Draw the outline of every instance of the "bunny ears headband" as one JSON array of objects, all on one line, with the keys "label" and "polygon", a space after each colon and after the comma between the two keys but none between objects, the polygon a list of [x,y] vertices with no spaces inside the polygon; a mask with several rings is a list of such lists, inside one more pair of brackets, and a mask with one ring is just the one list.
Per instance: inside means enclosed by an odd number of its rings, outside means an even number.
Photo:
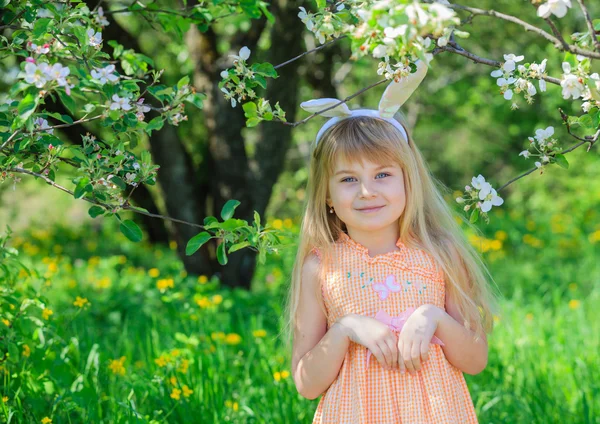
[{"label": "bunny ears headband", "polygon": [[[319,131],[316,137],[315,145],[317,145],[321,137],[326,130],[340,121],[350,117],[359,116],[368,116],[382,119],[394,125],[402,134],[408,144],[408,136],[403,126],[392,117],[398,110],[413,93],[425,77],[427,70],[427,65],[418,59],[415,63],[417,67],[416,71],[403,78],[398,82],[392,81],[385,90],[382,96],[377,110],[371,109],[364,109],[350,110],[346,104],[342,103],[337,106],[322,113],[321,115],[327,117],[331,117],[322,127]],[[301,103],[300,107],[309,112],[314,113],[341,102],[341,100],[330,98],[323,98],[321,99],[314,99]]]}]

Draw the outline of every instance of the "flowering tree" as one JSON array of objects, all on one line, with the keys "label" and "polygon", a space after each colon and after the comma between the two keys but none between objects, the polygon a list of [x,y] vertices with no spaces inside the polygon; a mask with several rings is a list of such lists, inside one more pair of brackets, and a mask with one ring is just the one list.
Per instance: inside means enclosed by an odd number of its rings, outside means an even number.
[{"label": "flowering tree", "polygon": [[[205,215],[203,224],[153,213],[130,202],[143,186],[155,184],[159,167],[146,150],[137,157],[133,152],[140,140],[162,129],[165,123],[176,126],[187,119],[185,105],[202,109],[208,93],[199,93],[185,76],[171,87],[160,83],[162,71],[153,69],[153,60],[112,40],[104,40],[109,23],[108,16],[120,13],[138,14],[148,21],[183,33],[193,25],[201,31],[208,31],[215,21],[239,15],[274,20],[263,2],[213,2],[207,5],[194,3],[178,9],[137,2],[122,8],[103,9],[99,2],[93,8],[83,3],[13,2],[6,4],[0,27],[4,34],[0,54],[4,63],[11,62],[19,68],[18,80],[5,95],[0,111],[0,182],[18,183],[24,174],[41,179],[53,187],[90,203],[89,215],[114,217],[120,221],[121,231],[134,242],[142,238],[141,229],[131,220],[120,218],[120,210],[169,220],[202,231],[186,240],[185,255],[192,255],[211,239],[218,240],[217,257],[220,264],[227,264],[229,254],[245,247],[258,251],[262,262],[267,252],[276,251],[279,240],[272,231],[261,226],[260,215],[254,210],[254,224],[232,216],[240,201],[231,199],[222,205],[220,218]],[[537,130],[520,156],[535,160],[535,167],[496,189],[481,175],[474,177],[457,202],[463,203],[473,223],[481,216],[488,222],[487,211],[504,203],[498,193],[514,181],[550,164],[569,167],[565,154],[584,144],[590,149],[599,136],[600,77],[591,71],[592,60],[600,57],[600,44],[597,37],[600,21],[592,19],[582,0],[577,2],[587,29],[572,35],[570,45],[557,28],[555,21],[571,11],[571,1],[531,2],[539,18],[549,26],[551,33],[512,15],[453,4],[447,1],[434,2],[349,0],[329,3],[319,0],[314,13],[301,6],[297,17],[322,45],[277,65],[266,62],[250,64],[251,50],[245,46],[233,58],[233,66],[219,73],[218,91],[233,109],[242,106],[248,128],[265,121],[274,121],[293,128],[323,112],[318,112],[298,122],[288,122],[282,107],[259,95],[260,91],[274,85],[283,66],[345,38],[350,40],[352,61],[370,56],[378,60],[376,71],[383,79],[340,101],[344,103],[369,89],[413,72],[415,60],[421,60],[432,66],[437,54],[452,53],[493,68],[491,74],[511,109],[518,108],[520,96],[530,106],[535,96],[546,91],[546,83],[561,85],[564,100],[583,99],[581,116],[568,116],[561,111],[561,120],[578,143],[565,149],[553,137],[554,126]],[[517,25],[540,36],[565,54],[560,78],[547,75],[547,60],[524,62],[524,56],[506,53],[501,61],[480,57],[462,48],[456,39],[470,36],[461,28],[478,16],[488,16]],[[90,134],[80,134],[81,145],[66,144],[54,132],[97,121],[111,135],[102,139]],[[61,165],[70,167],[77,173],[69,188],[55,182]],[[61,103],[67,113],[48,111],[49,101]],[[577,135],[571,130],[577,127],[587,134]],[[103,50],[108,44],[113,52]]]}]

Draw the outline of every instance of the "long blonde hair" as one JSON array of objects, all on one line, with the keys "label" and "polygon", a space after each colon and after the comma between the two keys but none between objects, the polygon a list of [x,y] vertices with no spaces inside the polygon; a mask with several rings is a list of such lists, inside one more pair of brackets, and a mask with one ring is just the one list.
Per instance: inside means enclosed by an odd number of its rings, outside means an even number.
[{"label": "long blonde hair", "polygon": [[[497,310],[497,296],[490,285],[493,279],[481,257],[468,241],[455,219],[453,210],[448,206],[441,193],[450,190],[432,176],[418,148],[414,143],[403,117],[399,111],[395,117],[403,126],[409,136],[408,144],[397,129],[383,120],[364,116],[353,117],[341,121],[325,132],[312,152],[304,209],[295,261],[291,277],[291,283],[285,306],[286,325],[284,329],[286,346],[288,350],[296,323],[303,264],[314,246],[321,251],[321,270],[325,269],[334,245],[345,225],[335,214],[329,214],[326,202],[328,195],[328,181],[333,173],[337,157],[352,164],[364,158],[377,164],[398,163],[403,171],[406,195],[406,207],[399,220],[401,240],[407,245],[421,249],[431,254],[444,271],[446,278],[446,291],[452,294],[464,319],[463,325],[473,330],[476,338],[493,330],[493,316]],[[452,245],[459,255],[468,278],[462,277],[457,259],[449,250]],[[478,232],[468,221],[461,217],[466,224]],[[321,297],[320,289],[314,295]]]}]

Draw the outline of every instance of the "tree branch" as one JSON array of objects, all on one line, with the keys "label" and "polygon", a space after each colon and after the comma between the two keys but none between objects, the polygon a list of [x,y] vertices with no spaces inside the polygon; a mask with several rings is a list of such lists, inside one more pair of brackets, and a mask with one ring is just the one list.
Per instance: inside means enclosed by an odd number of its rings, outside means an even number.
[{"label": "tree branch", "polygon": [[564,47],[559,39],[543,30],[528,23],[516,17],[491,10],[486,10],[475,8],[454,4],[448,4],[447,6],[453,9],[463,10],[471,13],[477,16],[491,16],[517,24],[521,26],[527,30],[538,34],[555,45],[556,48],[560,50],[565,50],[575,54],[582,55],[587,57],[600,59],[600,52],[595,52],[579,48],[578,46],[568,44]]},{"label": "tree branch", "polygon": [[593,22],[589,14],[589,12],[584,4],[583,0],[577,0],[580,7],[585,18],[592,40],[594,46],[596,51],[600,52],[600,42],[597,37]]}]

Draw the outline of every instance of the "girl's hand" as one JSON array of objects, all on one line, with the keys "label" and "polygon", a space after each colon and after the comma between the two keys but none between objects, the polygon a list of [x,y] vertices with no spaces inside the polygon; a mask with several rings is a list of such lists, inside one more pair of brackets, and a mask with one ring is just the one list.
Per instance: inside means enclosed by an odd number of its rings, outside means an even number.
[{"label": "girl's hand", "polygon": [[373,318],[356,314],[349,314],[337,320],[346,329],[345,333],[349,338],[352,341],[368,348],[377,359],[379,363],[389,369],[397,368],[399,360],[398,341],[397,335],[385,324]]},{"label": "girl's hand", "polygon": [[407,369],[411,372],[415,372],[421,369],[421,363],[428,360],[430,344],[438,325],[440,317],[440,309],[433,305],[427,304],[420,307],[415,310],[406,321],[398,338],[399,363],[400,369],[403,373]]}]

